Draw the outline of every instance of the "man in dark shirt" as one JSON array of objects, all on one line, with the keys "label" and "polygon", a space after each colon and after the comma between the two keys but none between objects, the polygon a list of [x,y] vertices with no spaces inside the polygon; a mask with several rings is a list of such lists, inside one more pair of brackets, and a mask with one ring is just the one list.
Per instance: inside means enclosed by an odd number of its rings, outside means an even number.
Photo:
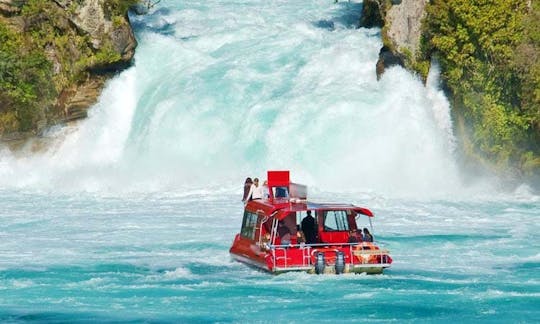
[{"label": "man in dark shirt", "polygon": [[316,226],[314,217],[311,215],[311,211],[307,211],[307,216],[303,219],[301,224],[302,226],[302,230],[305,236],[306,240],[306,244],[313,244],[317,243],[317,228]]}]

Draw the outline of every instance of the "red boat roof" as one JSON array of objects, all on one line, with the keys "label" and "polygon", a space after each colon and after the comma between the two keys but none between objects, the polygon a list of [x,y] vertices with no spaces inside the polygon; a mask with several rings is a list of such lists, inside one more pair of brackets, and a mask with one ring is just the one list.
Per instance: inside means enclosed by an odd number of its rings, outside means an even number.
[{"label": "red boat roof", "polygon": [[356,206],[352,204],[326,203],[317,203],[306,201],[300,202],[282,201],[260,200],[253,200],[248,203],[247,208],[253,211],[261,211],[268,215],[270,215],[279,210],[277,217],[280,219],[286,217],[288,213],[311,210],[351,210],[369,217],[374,217],[373,213],[369,209]]}]

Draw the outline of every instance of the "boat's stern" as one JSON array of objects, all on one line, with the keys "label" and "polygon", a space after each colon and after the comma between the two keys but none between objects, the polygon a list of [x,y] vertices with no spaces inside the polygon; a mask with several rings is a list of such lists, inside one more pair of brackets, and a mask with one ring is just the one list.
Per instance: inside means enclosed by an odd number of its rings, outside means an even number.
[{"label": "boat's stern", "polygon": [[284,247],[282,246],[275,246],[270,249],[266,256],[266,263],[269,270],[274,273],[280,273],[292,271],[305,271],[309,273],[322,274],[358,273],[377,274],[382,273],[384,269],[391,266],[392,260],[387,250],[382,250],[371,243],[362,243],[360,244],[348,244],[340,246],[323,246],[301,245]]}]

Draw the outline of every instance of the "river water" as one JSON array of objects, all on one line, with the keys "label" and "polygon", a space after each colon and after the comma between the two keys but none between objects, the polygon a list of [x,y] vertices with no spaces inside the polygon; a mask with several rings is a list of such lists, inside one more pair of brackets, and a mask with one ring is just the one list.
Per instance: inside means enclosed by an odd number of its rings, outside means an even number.
[{"label": "river water", "polygon": [[[77,125],[53,129],[47,135],[50,148],[36,152],[30,146],[17,155],[0,148],[0,321],[16,322],[303,322],[307,320],[318,322],[450,322],[534,322],[540,318],[540,249],[539,234],[540,196],[526,186],[507,188],[494,180],[474,178],[458,168],[448,102],[440,90],[436,67],[425,87],[415,76],[398,67],[389,69],[377,82],[374,69],[381,43],[380,30],[357,28],[362,3],[323,1],[194,0],[160,2],[147,16],[131,17],[139,43],[134,66],[111,80],[87,119]],[[382,275],[317,276],[300,273],[272,276],[232,261],[227,251],[242,222],[241,189],[246,176],[264,178],[267,169],[290,169],[293,181],[307,184],[313,201],[348,202],[369,208],[375,213],[374,226],[376,240],[390,250],[395,263]]]}]

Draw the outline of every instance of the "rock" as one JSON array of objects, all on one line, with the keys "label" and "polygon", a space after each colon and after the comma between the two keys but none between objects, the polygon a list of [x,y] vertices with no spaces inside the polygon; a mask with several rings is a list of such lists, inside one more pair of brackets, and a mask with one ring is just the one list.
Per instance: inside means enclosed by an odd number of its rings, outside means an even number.
[{"label": "rock", "polygon": [[402,57],[398,54],[393,52],[387,47],[383,46],[380,51],[378,60],[376,64],[376,68],[377,80],[381,78],[386,68],[397,65],[404,67],[404,61]]},{"label": "rock", "polygon": [[26,0],[0,0],[0,13],[6,16],[9,16],[17,14],[21,11],[22,6],[28,1]]},{"label": "rock", "polygon": [[399,5],[393,4],[388,10],[385,19],[385,25],[387,28],[387,38],[391,41],[398,52],[403,53],[407,50],[411,55],[411,59],[414,59],[419,47],[421,35],[421,27],[422,19],[425,13],[425,8],[429,0],[401,0]]},{"label": "rock", "polygon": [[380,52],[376,68],[377,77],[379,80],[385,69],[386,68],[393,65],[398,65],[410,67],[415,66],[417,58],[416,55],[419,50],[421,35],[421,29],[422,19],[425,13],[425,8],[429,0],[364,0],[364,5],[361,22],[361,25],[369,28],[377,26],[382,27],[382,36],[384,45]]},{"label": "rock", "polygon": [[63,110],[64,114],[64,122],[88,117],[87,116],[87,109],[95,104],[105,81],[103,78],[96,78],[77,87],[73,87],[66,89],[60,94],[57,106]]},{"label": "rock", "polygon": [[363,5],[362,13],[360,21],[360,26],[365,28],[382,27],[384,24],[383,15],[382,17],[383,11],[381,7],[383,5],[379,1],[375,0],[364,0]]},{"label": "rock", "polygon": [[138,3],[131,7],[132,12],[133,12],[138,15],[144,15],[148,14],[149,10],[149,8],[148,6],[143,4],[144,3]]},{"label": "rock", "polygon": [[137,44],[137,43],[132,30],[129,25],[126,23],[114,29],[111,33],[111,38],[113,46],[117,52],[121,54],[123,60],[127,62],[133,58]]},{"label": "rock", "polygon": [[106,20],[105,17],[104,11],[99,2],[99,0],[87,0],[82,2],[75,12],[75,13],[70,19],[73,24],[78,28],[81,34],[88,34],[91,38],[91,43],[95,49],[99,49],[102,44],[102,35],[109,33],[112,28],[112,22]]}]

